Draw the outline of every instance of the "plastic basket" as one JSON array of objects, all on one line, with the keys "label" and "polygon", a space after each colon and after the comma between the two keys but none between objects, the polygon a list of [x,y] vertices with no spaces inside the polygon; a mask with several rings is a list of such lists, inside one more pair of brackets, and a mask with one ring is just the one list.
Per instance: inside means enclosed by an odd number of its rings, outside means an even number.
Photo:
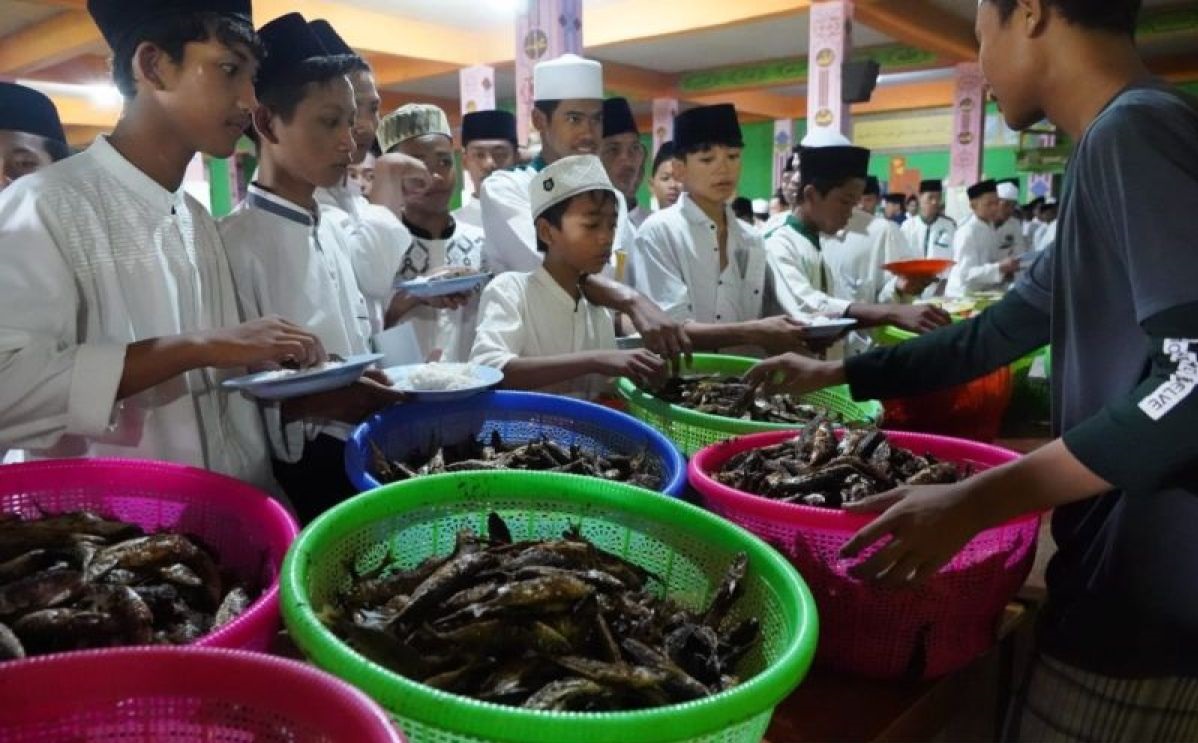
[{"label": "plastic basket", "polygon": [[[1007,603],[1026,579],[1034,558],[1039,516],[1027,515],[979,534],[943,569],[916,588],[886,590],[850,577],[847,570],[873,552],[851,563],[838,557],[841,547],[873,517],[836,510],[784,503],[727,487],[708,476],[736,454],[786,441],[794,431],[743,437],[709,447],[693,458],[689,466],[690,480],[708,508],[753,532],[786,554],[812,588],[821,616],[821,641],[816,662],[840,671],[880,678],[937,677],[962,667],[994,645],[996,626]],[[983,470],[1018,458],[1015,453],[987,445],[921,434],[887,433],[893,444]]]},{"label": "plastic basket", "polygon": [[363,492],[382,485],[372,474],[372,441],[389,457],[401,459],[416,451],[430,454],[434,446],[460,443],[472,438],[487,438],[496,430],[507,442],[526,442],[545,436],[564,446],[578,445],[586,451],[608,454],[635,455],[646,450],[649,463],[661,473],[661,492],[680,497],[686,485],[685,461],[671,442],[659,433],[633,417],[607,407],[571,398],[527,392],[499,391],[449,403],[421,403],[392,408],[377,415],[357,428],[345,447],[346,470],[351,482]]},{"label": "plastic basket", "polygon": [[198,646],[266,650],[279,629],[278,576],[286,552],[298,532],[297,524],[284,507],[263,492],[241,481],[204,470],[172,463],[113,459],[62,459],[0,466],[0,510],[29,518],[84,509],[142,526],[147,532],[170,530],[196,535],[219,555],[218,565],[235,573],[239,579],[260,584],[263,592],[239,618],[197,640]]},{"label": "plastic basket", "polygon": [[1019,360],[1011,366],[1014,386],[1009,415],[1018,415],[1020,419],[1047,420],[1051,412],[1051,387],[1047,378],[1035,378],[1029,375],[1032,369],[1042,358],[1045,370],[1051,370],[1051,357],[1050,348],[1046,347]]},{"label": "plastic basket", "polygon": [[[617,390],[621,398],[627,401],[630,413],[667,436],[688,456],[711,444],[739,435],[769,431],[794,429],[794,425],[751,421],[707,414],[667,403],[640,389],[628,378],[619,379]],[[881,418],[882,408],[876,401],[854,402],[847,386],[836,386],[804,395],[800,398],[805,403],[822,406],[839,415],[847,422],[873,422]],[[747,357],[707,354],[695,354],[687,372],[741,376],[759,360]]]},{"label": "plastic basket", "polygon": [[[1003,367],[967,383],[928,394],[882,400],[887,426],[897,429],[935,434],[984,442],[990,442],[999,437],[1004,416],[1010,403],[1013,389],[1013,374],[1011,368]],[[888,326],[877,329],[875,337],[881,345],[895,345],[915,337],[912,333]]]},{"label": "plastic basket", "polygon": [[381,708],[365,695],[332,676],[303,664],[254,653],[219,649],[143,647],[73,652],[13,662],[0,667],[0,743],[29,743],[48,741],[86,741],[90,743],[251,743],[398,743],[404,740]]},{"label": "plastic basket", "polygon": [[[398,718],[411,741],[445,743],[452,741],[644,743],[761,741],[775,706],[802,680],[815,651],[817,621],[811,593],[785,558],[744,530],[684,502],[623,484],[570,475],[506,471],[440,475],[394,484],[358,496],[327,512],[301,534],[283,566],[283,616],[294,640],[312,661],[367,692]],[[360,657],[322,625],[314,613],[348,584],[348,569],[371,570],[390,552],[406,567],[452,551],[456,533],[465,527],[483,533],[491,510],[504,517],[517,540],[558,537],[572,523],[598,545],[635,562],[661,576],[669,596],[694,608],[705,606],[734,554],[743,550],[750,557],[744,595],[735,606],[730,622],[752,615],[762,620],[762,642],[737,671],[745,681],[734,689],[703,700],[646,711],[611,713],[538,712],[474,701],[415,683]]]}]

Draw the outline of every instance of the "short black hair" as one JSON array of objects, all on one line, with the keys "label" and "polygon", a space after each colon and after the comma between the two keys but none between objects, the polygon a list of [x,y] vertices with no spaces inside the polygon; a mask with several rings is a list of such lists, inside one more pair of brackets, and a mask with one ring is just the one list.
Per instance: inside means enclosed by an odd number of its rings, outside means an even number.
[{"label": "short black hair", "polygon": [[[571,203],[583,196],[598,194],[601,201],[601,206],[610,203],[618,205],[618,201],[614,192],[606,189],[594,189],[573,195],[549,207],[534,219],[534,227],[536,221],[543,219],[548,220],[551,225],[557,229],[561,228],[563,218]],[[537,249],[541,252],[547,252],[549,246],[537,236]]]},{"label": "short black hair", "polygon": [[534,109],[542,112],[546,117],[551,119],[554,113],[563,101],[560,100],[538,100],[534,102]]},{"label": "short black hair", "polygon": [[[1085,28],[1104,31],[1134,37],[1139,13],[1142,5],[1142,0],[1045,0],[1045,6],[1053,8],[1062,15],[1067,22]],[[1017,5],[1017,0],[986,0],[996,6],[1004,23],[1011,17]]]},{"label": "short black hair", "polygon": [[72,154],[69,146],[65,143],[55,139],[42,137],[42,143],[45,150],[50,156],[53,162],[57,162],[68,157]]},{"label": "short black hair", "polygon": [[236,45],[245,45],[259,62],[264,58],[265,52],[252,26],[246,21],[213,12],[198,12],[155,17],[125,36],[112,53],[113,82],[124,97],[131,98],[136,94],[136,85],[133,73],[133,55],[140,44],[148,42],[162,49],[175,64],[181,63],[186,43],[215,40],[231,48]]},{"label": "short black hair", "polygon": [[731,206],[733,212],[737,218],[753,222],[754,218],[753,208],[751,200],[746,197],[739,196],[732,201]]},{"label": "short black hair", "polygon": [[688,145],[682,146],[675,145],[675,150],[674,157],[684,161],[689,155],[707,152],[718,146],[744,149],[743,141],[739,143],[719,142],[699,142]]},{"label": "short black hair", "polygon": [[676,155],[676,147],[672,141],[665,141],[659,148],[653,160],[651,175],[655,175],[663,163],[674,159]]},{"label": "short black hair", "polygon": [[789,206],[789,203],[786,198],[784,194],[784,190],[781,188],[779,188],[773,193],[772,198],[778,199],[782,206]]},{"label": "short black hair", "polygon": [[[309,58],[289,69],[286,74],[267,80],[259,80],[255,87],[259,104],[267,108],[287,123],[292,119],[299,105],[315,87],[323,86],[340,77],[345,77],[353,67],[353,57],[348,55]],[[257,133],[252,124],[247,130],[247,135],[257,143]]]},{"label": "short black hair", "polygon": [[853,180],[864,180],[858,176],[849,176],[838,178],[808,178],[800,175],[800,182],[798,192],[800,202],[802,199],[802,194],[809,185],[814,187],[821,197],[826,197],[833,190],[843,186]]}]

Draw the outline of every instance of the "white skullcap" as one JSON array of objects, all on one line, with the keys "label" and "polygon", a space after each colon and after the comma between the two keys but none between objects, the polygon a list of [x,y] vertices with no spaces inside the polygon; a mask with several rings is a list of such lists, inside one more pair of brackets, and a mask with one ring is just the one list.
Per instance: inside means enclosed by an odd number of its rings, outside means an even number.
[{"label": "white skullcap", "polygon": [[536,174],[529,186],[530,201],[534,220],[551,207],[573,196],[587,191],[600,190],[616,192],[600,160],[596,155],[577,155],[563,158],[555,162]]}]

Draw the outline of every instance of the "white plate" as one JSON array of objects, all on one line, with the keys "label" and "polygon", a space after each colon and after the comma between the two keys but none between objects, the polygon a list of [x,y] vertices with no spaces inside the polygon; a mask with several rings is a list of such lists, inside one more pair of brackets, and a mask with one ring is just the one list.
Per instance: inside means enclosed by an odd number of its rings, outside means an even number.
[{"label": "white plate", "polygon": [[644,348],[644,342],[642,337],[639,333],[617,338],[617,348],[620,350],[634,350]]},{"label": "white plate", "polygon": [[440,279],[416,279],[408,281],[398,282],[394,285],[395,289],[402,290],[417,298],[429,298],[469,292],[490,280],[492,274],[486,272]]},{"label": "white plate", "polygon": [[824,339],[837,337],[844,332],[857,326],[858,320],[851,318],[835,318],[833,319],[821,320],[816,324],[809,325],[803,330],[805,337],[813,339]]},{"label": "white plate", "polygon": [[468,398],[482,393],[498,385],[503,379],[503,371],[484,365],[470,364],[475,383],[465,388],[449,390],[418,390],[411,387],[408,376],[411,372],[428,366],[428,364],[413,364],[390,367],[383,371],[390,378],[395,389],[407,393],[416,402],[440,401],[444,402]]},{"label": "white plate", "polygon": [[382,358],[382,354],[365,354],[350,357],[341,362],[331,362],[323,367],[305,370],[260,372],[224,381],[221,387],[243,391],[255,397],[267,400],[282,400],[342,388],[354,383],[368,367]]}]

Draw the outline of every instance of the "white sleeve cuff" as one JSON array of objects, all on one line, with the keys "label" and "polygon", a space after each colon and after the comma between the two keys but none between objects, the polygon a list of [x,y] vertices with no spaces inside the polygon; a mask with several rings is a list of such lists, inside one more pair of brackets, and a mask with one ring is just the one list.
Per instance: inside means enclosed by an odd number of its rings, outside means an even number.
[{"label": "white sleeve cuff", "polygon": [[67,413],[67,433],[90,437],[99,437],[107,432],[112,423],[117,393],[123,373],[126,351],[126,345],[85,343],[77,347],[71,379]]},{"label": "white sleeve cuff", "polygon": [[853,302],[829,296],[828,295],[821,308],[821,313],[833,314],[842,318],[852,303]]}]

